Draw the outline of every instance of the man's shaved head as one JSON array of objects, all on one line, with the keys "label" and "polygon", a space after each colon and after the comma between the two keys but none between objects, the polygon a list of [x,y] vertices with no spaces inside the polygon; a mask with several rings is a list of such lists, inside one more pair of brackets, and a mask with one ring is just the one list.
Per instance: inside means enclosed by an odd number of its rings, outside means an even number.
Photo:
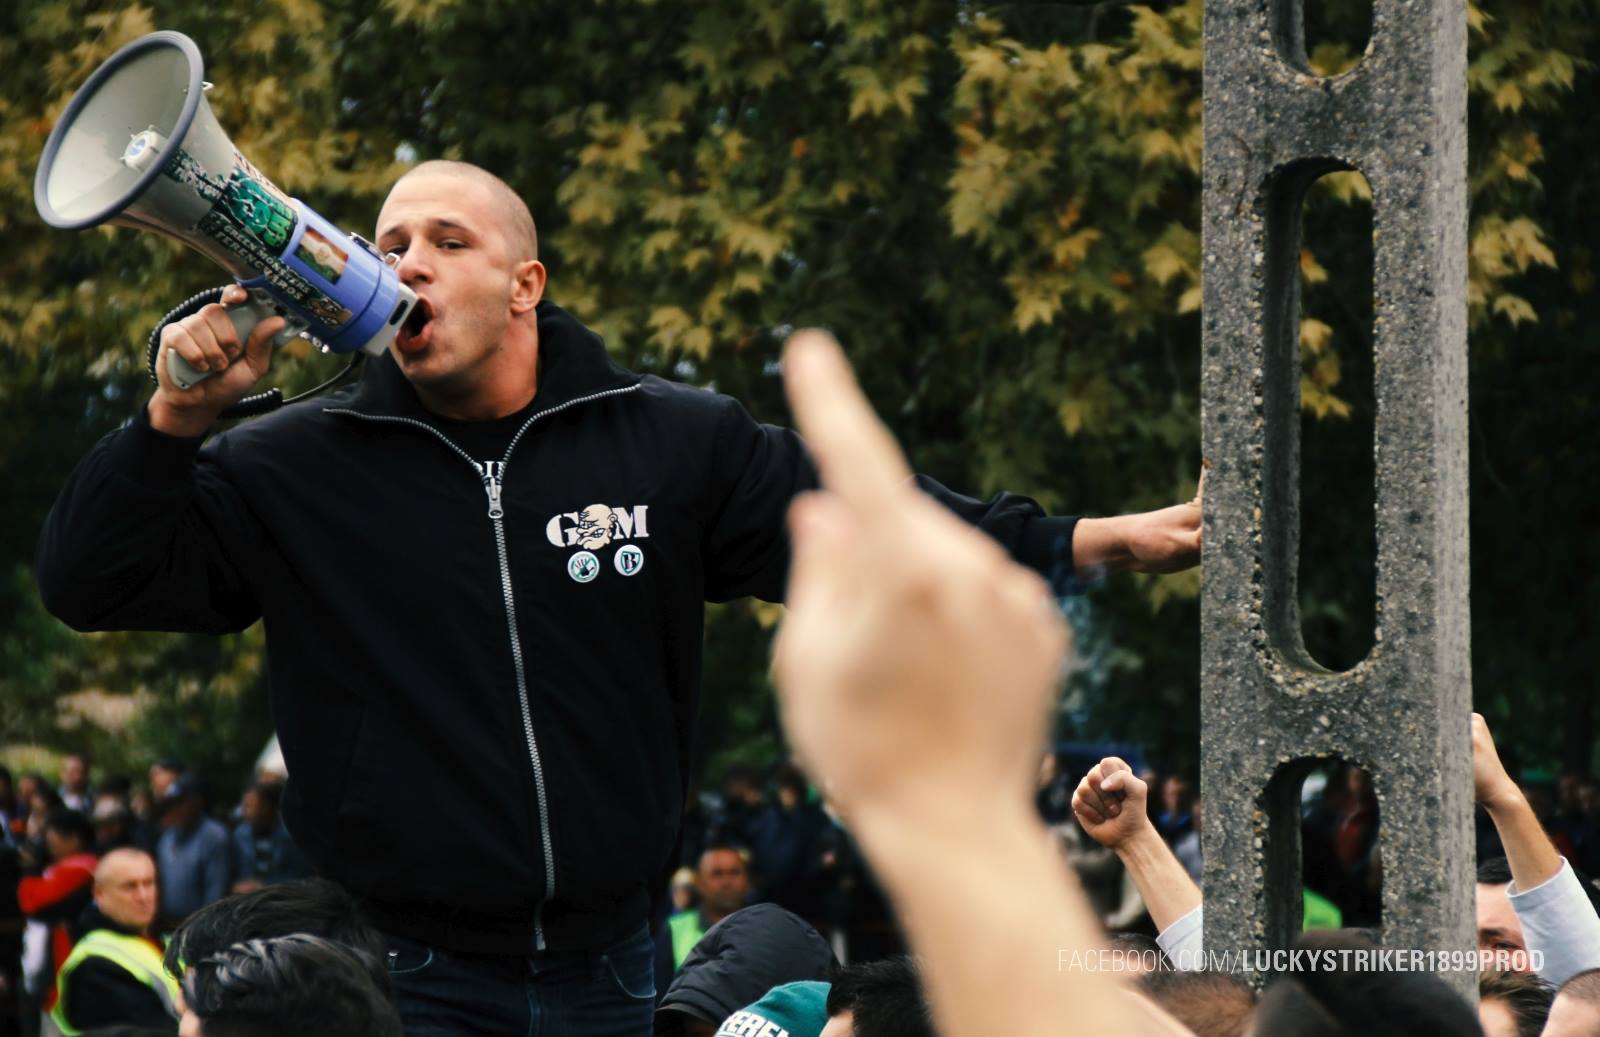
[{"label": "man's shaved head", "polygon": [[130,847],[124,847],[110,850],[98,862],[94,877],[96,883],[103,883],[113,880],[129,869],[135,869],[144,864],[154,862],[146,851]]},{"label": "man's shaved head", "polygon": [[503,180],[491,172],[473,164],[451,160],[429,160],[418,165],[403,175],[397,183],[418,175],[449,176],[472,181],[487,189],[504,212],[504,230],[508,246],[513,252],[512,259],[517,262],[538,259],[537,233],[535,224],[529,208],[519,195]]}]

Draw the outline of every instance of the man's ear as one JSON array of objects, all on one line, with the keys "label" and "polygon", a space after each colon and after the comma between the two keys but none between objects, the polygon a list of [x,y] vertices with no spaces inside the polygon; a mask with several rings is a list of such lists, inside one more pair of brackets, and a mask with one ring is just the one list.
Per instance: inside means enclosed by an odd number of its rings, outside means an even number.
[{"label": "man's ear", "polygon": [[510,301],[512,315],[520,316],[533,310],[542,298],[547,276],[545,267],[538,260],[529,260],[518,265],[514,270],[513,291]]}]

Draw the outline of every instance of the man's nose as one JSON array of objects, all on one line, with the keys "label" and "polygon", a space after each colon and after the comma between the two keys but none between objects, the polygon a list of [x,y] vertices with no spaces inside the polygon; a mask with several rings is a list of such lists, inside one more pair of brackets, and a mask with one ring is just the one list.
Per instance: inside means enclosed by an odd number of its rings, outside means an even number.
[{"label": "man's nose", "polygon": [[424,249],[419,246],[411,246],[402,254],[390,253],[386,257],[402,284],[409,285],[418,281],[431,281],[431,266],[423,256]]}]

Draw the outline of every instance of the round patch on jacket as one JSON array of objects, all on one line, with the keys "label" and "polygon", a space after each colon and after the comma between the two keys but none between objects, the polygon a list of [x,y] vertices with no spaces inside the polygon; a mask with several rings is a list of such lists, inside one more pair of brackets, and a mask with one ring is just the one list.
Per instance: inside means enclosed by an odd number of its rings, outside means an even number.
[{"label": "round patch on jacket", "polygon": [[580,551],[570,557],[567,566],[569,574],[573,580],[582,583],[592,582],[597,576],[600,570],[600,564],[597,557],[591,551]]},{"label": "round patch on jacket", "polygon": [[631,576],[639,572],[642,567],[644,560],[643,552],[639,547],[629,544],[619,548],[614,557],[614,566],[617,572],[624,576]]}]

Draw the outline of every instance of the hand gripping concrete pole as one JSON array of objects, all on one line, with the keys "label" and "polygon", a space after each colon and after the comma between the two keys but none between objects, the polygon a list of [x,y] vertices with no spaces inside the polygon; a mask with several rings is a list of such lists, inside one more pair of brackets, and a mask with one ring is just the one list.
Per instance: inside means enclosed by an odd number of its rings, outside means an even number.
[{"label": "hand gripping concrete pole", "polygon": [[[1207,0],[1205,11],[1203,255],[1203,452],[1211,465],[1205,496],[1202,631],[1205,940],[1208,951],[1259,951],[1288,947],[1301,923],[1299,789],[1314,762],[1334,755],[1371,770],[1380,804],[1384,947],[1467,952],[1474,940],[1468,569],[1466,282],[1466,12],[1464,0],[1375,0],[1371,43],[1359,66],[1334,78],[1318,77],[1306,64],[1300,0]],[[1305,191],[1318,177],[1340,168],[1360,170],[1373,191],[1377,631],[1371,655],[1348,672],[1332,673],[1314,662],[1304,647],[1297,601],[1300,399],[1298,358],[1300,211]],[[1476,989],[1474,972],[1445,974],[1463,993]]]}]

